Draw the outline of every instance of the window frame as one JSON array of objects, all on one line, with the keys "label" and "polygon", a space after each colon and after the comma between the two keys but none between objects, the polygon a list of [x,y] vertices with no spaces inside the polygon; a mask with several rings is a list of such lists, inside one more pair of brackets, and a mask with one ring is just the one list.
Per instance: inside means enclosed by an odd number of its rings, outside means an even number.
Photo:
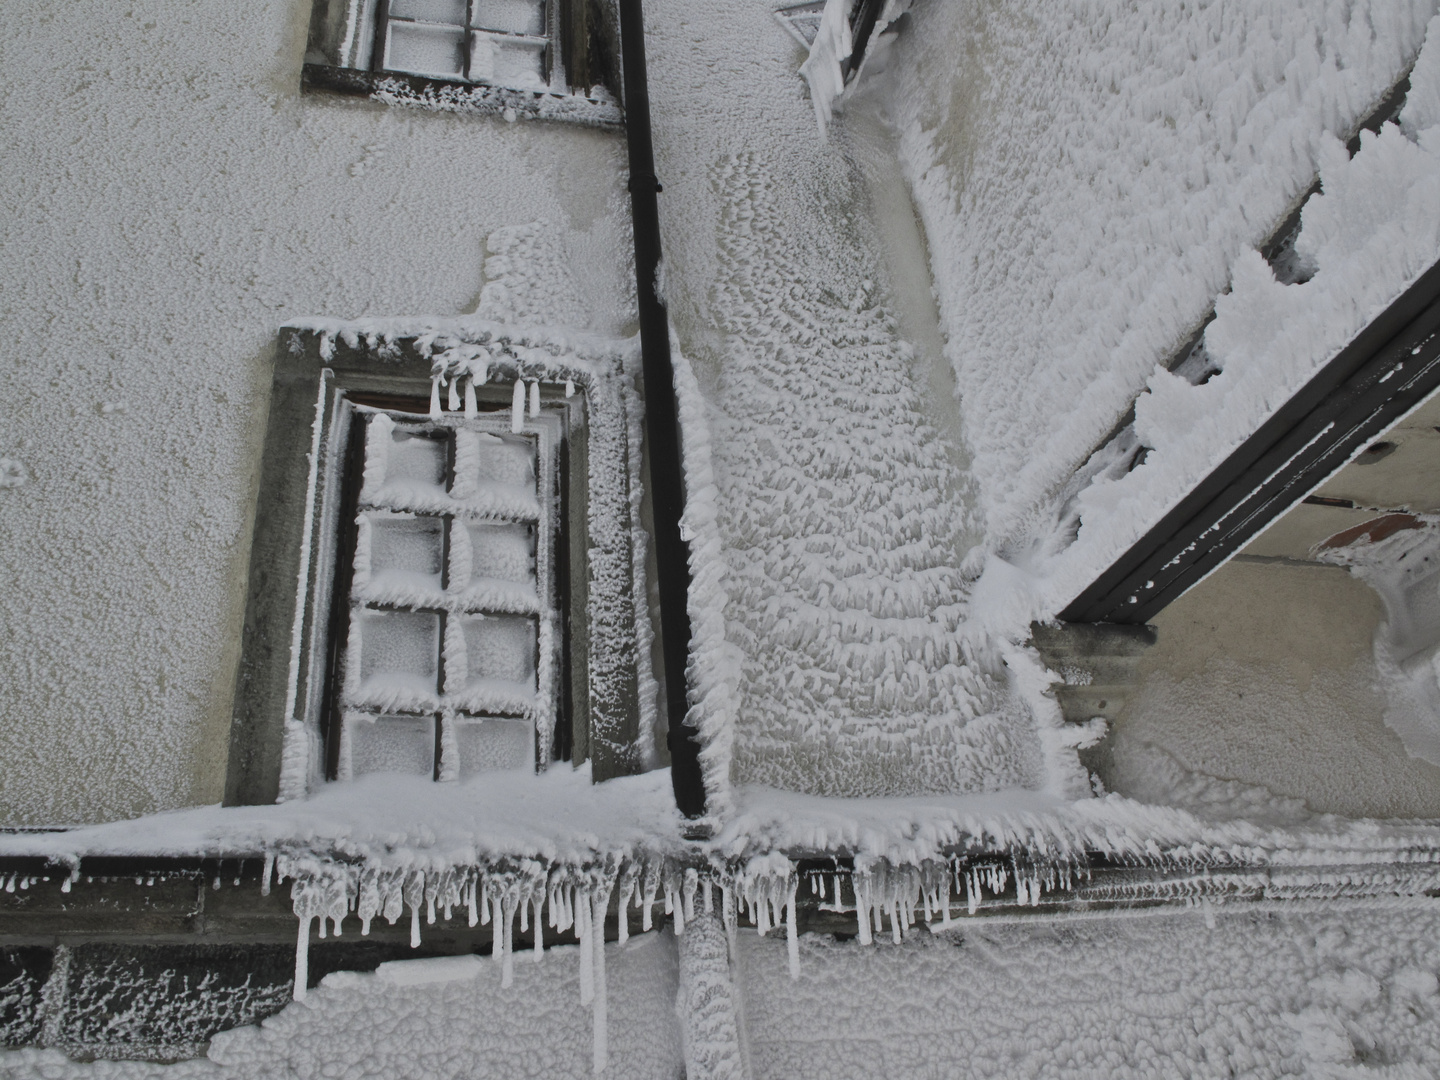
[{"label": "window frame", "polygon": [[[383,67],[390,22],[389,0],[313,0],[307,47],[301,78],[302,91],[362,96],[388,104],[400,104],[438,111],[497,115],[509,120],[554,120],[607,130],[622,130],[624,125],[618,82],[618,16],[611,0],[546,0],[545,87],[507,85],[505,81],[469,79],[470,39],[466,43],[467,68],[457,77],[416,74]],[[468,28],[474,0],[465,0]]]},{"label": "window frame", "polygon": [[[366,404],[367,395],[351,393],[340,403],[334,430],[347,430],[345,457],[337,466],[340,501],[330,605],[331,622],[319,722],[325,737],[325,775],[330,781],[351,779],[351,730],[361,717],[426,717],[434,720],[433,779],[457,779],[461,765],[455,732],[468,723],[487,721],[475,708],[455,699],[447,666],[449,621],[476,617],[525,617],[536,623],[534,708],[489,716],[490,720],[530,722],[532,766],[564,756],[556,732],[571,723],[574,702],[558,677],[563,663],[564,613],[569,600],[568,575],[561,589],[557,567],[569,559],[561,524],[570,511],[571,495],[559,485],[561,447],[565,439],[565,423],[553,406],[542,409],[539,416],[526,416],[521,434],[514,434],[508,408],[480,408],[473,417],[451,411],[434,418],[421,398],[404,406]],[[449,588],[449,536],[458,528],[486,521],[461,509],[408,512],[364,499],[364,471],[375,416],[386,415],[400,429],[449,430],[456,433],[445,439],[445,488],[453,491],[456,438],[461,431],[497,434],[534,442],[538,518],[528,526],[534,530],[536,611],[503,611],[492,605],[469,603]],[[355,701],[362,643],[354,631],[354,619],[365,611],[410,610],[438,615],[436,704],[432,709],[383,708],[373,702]],[[384,603],[358,589],[355,581],[364,519],[372,530],[386,515],[408,514],[442,523],[440,606]],[[495,524],[517,524],[498,517]]]},{"label": "window frame", "polygon": [[[337,576],[342,567],[346,461],[359,451],[352,422],[355,406],[411,412],[418,398],[449,413],[440,383],[474,343],[421,328],[388,336],[336,324],[289,326],[280,333],[258,489],[227,773],[226,805],[265,803],[305,797],[339,774],[332,679],[344,642]],[[538,770],[567,757],[576,765],[589,760],[594,780],[640,771],[647,756],[642,744],[639,667],[645,617],[643,558],[637,561],[639,463],[631,437],[638,398],[625,373],[628,344],[597,342],[587,354],[495,328],[468,334],[488,342],[488,380],[474,386],[477,410],[509,410],[515,381],[538,382],[542,423],[555,425],[559,518],[554,565],[561,648],[556,723],[536,758]]]}]

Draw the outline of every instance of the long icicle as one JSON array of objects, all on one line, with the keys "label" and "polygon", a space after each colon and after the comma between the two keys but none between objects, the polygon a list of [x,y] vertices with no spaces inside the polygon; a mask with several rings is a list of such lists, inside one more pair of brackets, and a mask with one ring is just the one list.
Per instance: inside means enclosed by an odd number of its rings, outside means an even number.
[{"label": "long icicle", "polygon": [[508,902],[504,902],[501,906],[503,921],[500,927],[501,931],[502,955],[501,959],[502,969],[501,988],[509,988],[513,982],[513,933],[517,904],[513,899]]},{"label": "long icicle", "polygon": [[597,1074],[604,1070],[608,1061],[608,1007],[605,959],[605,942],[604,927],[609,896],[608,890],[597,889],[591,903],[590,933],[593,943],[593,979],[594,983],[593,1036],[593,1071]]},{"label": "long icicle", "polygon": [[308,986],[308,947],[312,917],[306,916],[300,920],[296,951],[293,991],[293,999],[297,1001],[305,1000]]},{"label": "long icicle", "polygon": [[800,974],[800,964],[796,909],[796,886],[792,885],[787,898],[786,909],[786,931],[789,972],[791,979],[798,979]]},{"label": "long icicle", "polygon": [[575,911],[575,934],[580,946],[580,1001],[583,1006],[591,1004],[594,994],[593,962],[594,954],[590,936],[590,911],[588,901],[588,890],[583,890],[577,900]]}]

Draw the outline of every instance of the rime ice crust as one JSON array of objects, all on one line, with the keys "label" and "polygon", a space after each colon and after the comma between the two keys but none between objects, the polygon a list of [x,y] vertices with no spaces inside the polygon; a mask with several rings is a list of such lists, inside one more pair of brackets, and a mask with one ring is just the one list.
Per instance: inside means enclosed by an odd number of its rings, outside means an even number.
[{"label": "rime ice crust", "polygon": [[[989,542],[1017,551],[1044,544],[1053,525],[1053,500],[1167,358],[1194,332],[1219,294],[1252,287],[1255,253],[1318,172],[1333,166],[1334,135],[1347,136],[1418,54],[1435,6],[1427,0],[1382,0],[1190,5],[1090,1],[1079,5],[929,5],[914,10],[905,56],[886,98],[901,131],[901,154],[930,243],[937,290]],[[1066,600],[1125,547],[1117,536],[1082,566],[1064,567]],[[1146,495],[1162,508],[1178,500],[1195,478],[1166,476]],[[1214,464],[1213,446],[1189,442],[1184,451],[1198,478]],[[1128,533],[1162,513],[1149,506],[1121,514],[1115,530]],[[1210,420],[1230,434],[1253,431],[1253,412],[1223,420],[1223,407]],[[1289,361],[1275,356],[1260,365],[1280,375]],[[1279,384],[1251,401],[1279,404]],[[1220,391],[1209,383],[1191,396],[1214,398]],[[1107,512],[1097,494],[1093,520]],[[1399,251],[1377,262],[1403,263]]]},{"label": "rime ice crust", "polygon": [[991,639],[966,632],[970,532],[963,477],[930,418],[922,367],[889,307],[889,284],[863,186],[842,144],[823,145],[769,12],[658,4],[646,24],[656,39],[651,82],[684,86],[703,62],[695,43],[740,55],[761,44],[758,61],[707,70],[706,97],[726,102],[724,125],[686,111],[656,113],[658,168],[680,177],[665,193],[666,297],[702,402],[683,406],[708,424],[708,471],[692,480],[690,511],[700,541],[691,562],[705,609],[694,611],[696,672],[708,683],[693,706],[713,753],[705,759],[713,777],[833,795],[972,791],[1045,784],[1044,752],[1027,704],[1014,691]]}]

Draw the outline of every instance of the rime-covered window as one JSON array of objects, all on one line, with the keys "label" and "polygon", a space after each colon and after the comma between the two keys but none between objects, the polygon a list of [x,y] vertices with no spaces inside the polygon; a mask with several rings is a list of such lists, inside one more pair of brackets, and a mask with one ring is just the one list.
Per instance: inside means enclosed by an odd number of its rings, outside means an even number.
[{"label": "rime-covered window", "polygon": [[379,67],[386,70],[527,89],[547,90],[551,79],[553,49],[548,0],[389,0],[381,16],[383,23],[377,43],[383,50]]},{"label": "rime-covered window", "polygon": [[333,773],[340,780],[375,772],[403,772],[456,780],[488,770],[535,768],[538,733],[553,729],[559,649],[555,572],[557,473],[554,432],[542,421],[514,433],[508,412],[427,418],[360,407],[348,481],[351,495],[342,511],[341,594],[348,598],[338,618],[332,725],[339,726]]}]

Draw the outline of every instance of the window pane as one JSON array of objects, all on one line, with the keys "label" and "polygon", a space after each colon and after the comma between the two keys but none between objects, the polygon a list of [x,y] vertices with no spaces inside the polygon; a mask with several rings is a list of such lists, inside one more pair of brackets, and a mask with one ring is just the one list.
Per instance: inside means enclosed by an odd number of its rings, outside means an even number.
[{"label": "window pane", "polygon": [[397,772],[428,777],[433,776],[435,743],[433,717],[367,717],[362,714],[349,714],[346,719],[352,777],[381,772]]},{"label": "window pane", "polygon": [[531,440],[513,436],[501,436],[480,432],[466,439],[463,446],[457,445],[456,476],[458,488],[462,477],[470,483],[489,481],[521,486],[533,492],[535,485],[535,446]]},{"label": "window pane", "polygon": [[[416,434],[396,428],[392,433],[392,444],[388,451],[385,474],[387,486],[397,483],[409,483],[430,486],[443,486],[445,471],[445,443],[439,439]],[[434,33],[426,28],[424,34]]]},{"label": "window pane", "polygon": [[522,684],[531,695],[535,689],[536,623],[527,616],[468,616],[463,623],[469,684],[474,684],[477,680],[496,679]]},{"label": "window pane", "polygon": [[518,34],[543,35],[545,31],[544,0],[475,0],[473,25],[491,30]]},{"label": "window pane", "polygon": [[[462,52],[464,31],[399,22],[390,22],[384,67],[391,70],[451,78],[461,77],[463,70]],[[396,432],[397,441],[402,433]]]},{"label": "window pane", "polygon": [[445,23],[461,26],[465,24],[466,0],[390,0],[390,15],[395,18],[414,19],[432,22]]},{"label": "window pane", "polygon": [[[419,591],[436,591],[440,590],[443,548],[443,520],[432,517],[410,518],[369,513],[370,533],[370,586],[367,592],[372,598],[378,593]],[[397,602],[402,598],[397,596],[392,599]]]},{"label": "window pane", "polygon": [[502,525],[478,523],[468,523],[467,527],[473,553],[473,579],[490,579],[535,585],[535,544],[534,527],[526,525]]},{"label": "window pane", "polygon": [[544,44],[475,31],[472,35],[470,78],[503,86],[533,89],[547,89],[544,77]]},{"label": "window pane", "polygon": [[501,770],[532,770],[534,766],[534,737],[532,723],[522,720],[487,720],[476,722],[460,721],[456,723],[456,742],[459,753],[459,774],[462,779],[478,773]]},{"label": "window pane", "polygon": [[440,642],[440,620],[437,614],[425,612],[361,611],[353,632],[360,632],[360,700],[382,708],[403,709],[422,709],[434,707],[437,685]]}]

